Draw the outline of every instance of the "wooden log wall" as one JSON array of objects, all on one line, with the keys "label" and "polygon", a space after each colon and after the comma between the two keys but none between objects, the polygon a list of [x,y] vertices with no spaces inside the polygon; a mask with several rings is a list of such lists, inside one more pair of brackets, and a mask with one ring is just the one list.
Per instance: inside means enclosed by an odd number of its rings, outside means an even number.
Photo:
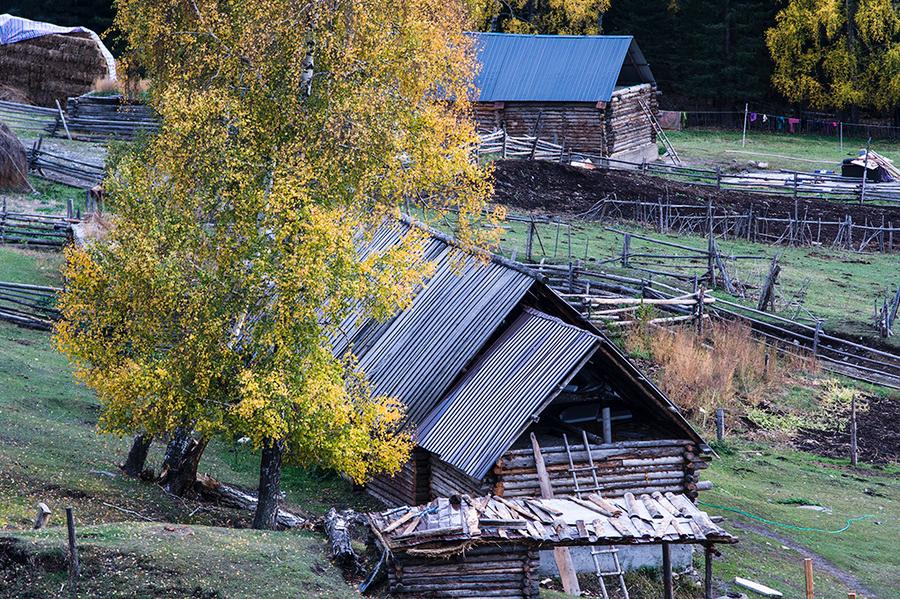
[{"label": "wooden log wall", "polygon": [[473,497],[485,496],[491,493],[493,486],[493,479],[482,481],[475,479],[453,466],[445,462],[433,454],[430,454],[430,468],[431,482],[430,486],[431,498],[444,497],[449,497],[456,494],[467,494]]},{"label": "wooden log wall", "polygon": [[642,84],[615,91],[606,109],[604,117],[606,146],[604,155],[608,156],[636,149],[647,144],[656,143],[656,135],[651,122],[639,103],[643,102],[655,115],[659,115],[656,86],[649,84]]},{"label": "wooden log wall", "polygon": [[[698,471],[707,467],[708,456],[701,456],[692,442],[685,440],[661,440],[613,443],[609,445],[591,445],[591,453],[596,466],[601,493],[605,497],[622,497],[627,492],[638,494],[661,492],[683,493],[695,499],[697,493]],[[494,494],[506,497],[538,497],[540,492],[532,449],[512,449],[501,457],[494,469],[496,480]],[[542,445],[542,453],[555,495],[575,495],[575,489],[565,445]],[[582,444],[571,446],[575,468],[588,467],[588,456]],[[579,471],[579,483],[583,490],[587,485],[594,486],[589,471]]]},{"label": "wooden log wall", "polygon": [[474,113],[478,130],[482,132],[491,132],[504,127],[509,135],[517,136],[526,135],[537,135],[540,139],[564,146],[567,150],[595,154],[602,153],[607,144],[606,139],[607,129],[604,123],[604,111],[592,103],[569,103],[499,102],[497,103],[476,103]]},{"label": "wooden log wall", "polygon": [[539,597],[538,552],[525,546],[517,545],[490,546],[486,545],[473,548],[464,553],[447,559],[396,554],[388,571],[389,588],[392,596],[432,598],[471,598],[497,597],[530,599]]},{"label": "wooden log wall", "polygon": [[417,447],[413,451],[410,459],[395,476],[381,476],[375,477],[365,485],[367,492],[391,507],[422,505],[430,500],[429,493],[430,469],[429,453],[425,450]]}]

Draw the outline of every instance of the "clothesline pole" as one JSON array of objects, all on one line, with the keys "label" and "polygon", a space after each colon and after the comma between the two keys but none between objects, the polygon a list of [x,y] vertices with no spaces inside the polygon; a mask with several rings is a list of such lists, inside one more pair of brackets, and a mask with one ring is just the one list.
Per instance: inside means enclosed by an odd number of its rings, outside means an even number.
[{"label": "clothesline pole", "polygon": [[742,143],[742,147],[745,147],[746,142],[746,138],[748,119],[748,103],[745,103],[745,107],[743,123]]},{"label": "clothesline pole", "polygon": [[842,153],[844,149],[843,146],[843,122],[839,122],[840,140],[840,150]]}]

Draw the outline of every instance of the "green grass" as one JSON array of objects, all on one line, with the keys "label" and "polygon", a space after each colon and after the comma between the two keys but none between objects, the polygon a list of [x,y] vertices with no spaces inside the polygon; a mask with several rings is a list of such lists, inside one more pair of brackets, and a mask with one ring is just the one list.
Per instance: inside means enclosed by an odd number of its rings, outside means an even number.
[{"label": "green grass", "polygon": [[[347,598],[358,596],[329,561],[321,538],[309,532],[280,533],[198,526],[178,526],[150,523],[129,523],[78,527],[79,553],[82,573],[78,586],[78,597],[172,598],[195,597],[199,598],[294,597]],[[24,563],[0,572],[0,584],[6,576],[5,597],[70,597],[64,558],[65,529],[55,528],[42,531],[19,533],[8,551],[23,561],[27,558],[44,566],[35,572]],[[0,535],[0,552],[5,539]]]},{"label": "green grass", "polygon": [[[769,163],[769,170],[788,169],[807,171],[826,169],[840,171],[840,162],[847,156],[856,155],[859,149],[865,148],[866,140],[845,138],[842,152],[836,137],[796,135],[755,132],[748,132],[746,146],[741,146],[741,131],[703,130],[694,129],[690,130],[666,132],[682,160],[691,164],[701,164],[726,168],[746,168],[751,160],[757,162],[761,161]],[[870,148],[896,162],[900,157],[900,143],[874,140]]]},{"label": "green grass", "polygon": [[[877,332],[871,323],[873,302],[894,291],[899,283],[900,257],[888,254],[863,254],[820,247],[783,247],[737,240],[719,241],[719,248],[726,255],[758,256],[766,259],[729,262],[729,272],[734,276],[759,288],[767,271],[771,255],[778,255],[782,268],[777,289],[781,316],[792,318],[809,316],[796,308],[784,309],[784,304],[793,298],[802,299],[802,305],[816,316],[825,320],[825,330],[863,337],[876,337]],[[564,227],[557,237],[555,224],[537,224],[536,229],[541,241],[533,244],[533,261],[545,258],[550,262],[566,262],[570,246],[573,259],[582,259],[587,267],[638,278],[651,276],[640,271],[622,268],[618,261],[599,263],[605,259],[621,255],[623,235],[604,230],[607,224],[586,222],[572,226],[571,244]],[[620,224],[615,228],[674,242],[705,251],[707,243],[703,237],[692,235],[666,235],[629,224]],[[501,243],[505,254],[514,251],[523,259],[528,224],[520,222],[507,222],[508,228]],[[684,253],[633,238],[630,247],[630,253]],[[702,275],[705,271],[705,260],[696,260],[695,265],[682,271]],[[755,307],[755,300],[740,300],[716,291],[723,298]],[[900,349],[900,336],[894,336],[886,342]],[[674,270],[668,265],[659,265],[660,270]],[[690,283],[681,281],[680,288],[690,288]],[[675,283],[662,277],[654,276],[658,280]]]},{"label": "green grass", "polygon": [[5,201],[6,209],[10,212],[56,215],[66,215],[67,200],[72,200],[74,210],[84,212],[85,204],[85,190],[52,181],[35,176],[29,175],[28,179],[35,192],[27,191],[14,193],[8,192],[0,192],[0,200]]},{"label": "green grass", "polygon": [[[154,484],[123,477],[116,466],[126,454],[130,440],[98,433],[95,426],[101,408],[92,392],[75,382],[65,358],[54,349],[48,334],[0,323],[0,531],[0,544],[12,537],[26,541],[29,555],[60,551],[65,506],[73,506],[79,523],[85,567],[80,597],[284,597],[342,597],[354,594],[324,556],[324,539],[303,532],[265,533],[209,527],[224,526],[248,527],[252,514],[170,497]],[[375,509],[379,504],[332,473],[287,466],[281,479],[288,505],[319,515],[333,506]],[[57,597],[66,574],[51,560],[38,556],[29,562],[41,564],[36,575],[12,571],[0,545],[0,597]],[[214,440],[205,453],[199,470],[221,480],[255,489],[258,479],[258,455],[229,443]],[[0,248],[0,279],[48,283],[59,281],[52,268],[44,264],[49,255]],[[28,533],[37,502],[46,502],[53,511],[48,533]],[[190,526],[191,534],[182,538],[163,529],[165,521]],[[156,443],[147,464],[158,469],[164,448]],[[147,519],[155,523],[132,522]]]},{"label": "green grass", "polygon": [[[806,453],[737,441],[732,441],[719,449],[719,458],[714,460],[706,477],[714,482],[714,489],[701,494],[701,502],[738,509],[766,519],[801,527],[836,530],[844,526],[848,518],[869,515],[874,517],[854,523],[844,533],[832,534],[771,526],[766,528],[798,543],[828,560],[838,567],[855,575],[881,597],[893,597],[898,587],[900,568],[896,540],[900,527],[900,467],[892,465],[881,468],[850,469],[848,460],[833,460]],[[745,516],[702,505],[708,512],[726,517],[726,526],[741,538],[741,543],[723,550],[724,558],[716,562],[715,573],[718,579],[733,580],[734,576],[749,578],[780,590],[788,597],[800,597],[803,586],[803,555],[766,536],[734,527],[733,523],[761,524]],[[852,589],[824,573],[816,571],[816,597],[820,599],[844,599]],[[831,513],[801,508],[800,504],[825,506]]]},{"label": "green grass", "polygon": [[41,285],[55,286],[61,284],[60,268],[63,262],[62,254],[56,252],[20,249],[9,246],[0,246],[0,281]]}]

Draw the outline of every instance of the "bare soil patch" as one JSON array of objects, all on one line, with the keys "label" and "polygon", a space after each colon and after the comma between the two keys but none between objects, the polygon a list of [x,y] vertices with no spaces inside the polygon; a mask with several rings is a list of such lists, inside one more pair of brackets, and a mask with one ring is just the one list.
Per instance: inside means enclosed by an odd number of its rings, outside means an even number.
[{"label": "bare soil patch", "polygon": [[[858,413],[857,426],[859,461],[874,464],[900,461],[900,401],[882,397],[868,397],[868,411]],[[830,431],[800,429],[793,443],[799,449],[832,458],[847,458],[849,454],[850,430]]]},{"label": "bare soil patch", "polygon": [[[711,199],[718,213],[746,213],[752,204],[756,215],[767,215],[771,217],[793,215],[795,208],[791,197],[746,192],[735,190],[719,190],[710,187],[674,181],[633,171],[597,169],[591,170],[551,162],[524,160],[495,161],[495,200],[514,209],[568,216],[573,216],[587,211],[599,201],[614,194],[617,200],[667,201],[703,205]],[[900,207],[862,206],[810,200],[800,200],[798,210],[801,216],[806,214],[807,218],[837,221],[850,214],[854,223],[872,222],[880,224],[883,215],[885,222],[900,223]]]}]

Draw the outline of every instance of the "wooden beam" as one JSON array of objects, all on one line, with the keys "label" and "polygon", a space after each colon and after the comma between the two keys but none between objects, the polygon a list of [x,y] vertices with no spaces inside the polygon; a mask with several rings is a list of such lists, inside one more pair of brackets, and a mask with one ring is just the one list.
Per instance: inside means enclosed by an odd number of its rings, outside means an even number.
[{"label": "wooden beam", "polygon": [[704,599],[713,599],[713,550],[711,545],[705,545],[704,548],[705,569],[704,582]]},{"label": "wooden beam", "polygon": [[672,565],[671,560],[670,544],[665,542],[662,545],[662,571],[664,587],[664,599],[675,599],[674,591]]},{"label": "wooden beam", "polygon": [[[572,558],[568,548],[564,547],[555,547],[554,552],[554,557],[566,595],[579,596],[581,592]],[[553,493],[550,481],[544,462],[540,447],[535,434],[531,432],[530,436],[542,499],[553,499]]]}]

